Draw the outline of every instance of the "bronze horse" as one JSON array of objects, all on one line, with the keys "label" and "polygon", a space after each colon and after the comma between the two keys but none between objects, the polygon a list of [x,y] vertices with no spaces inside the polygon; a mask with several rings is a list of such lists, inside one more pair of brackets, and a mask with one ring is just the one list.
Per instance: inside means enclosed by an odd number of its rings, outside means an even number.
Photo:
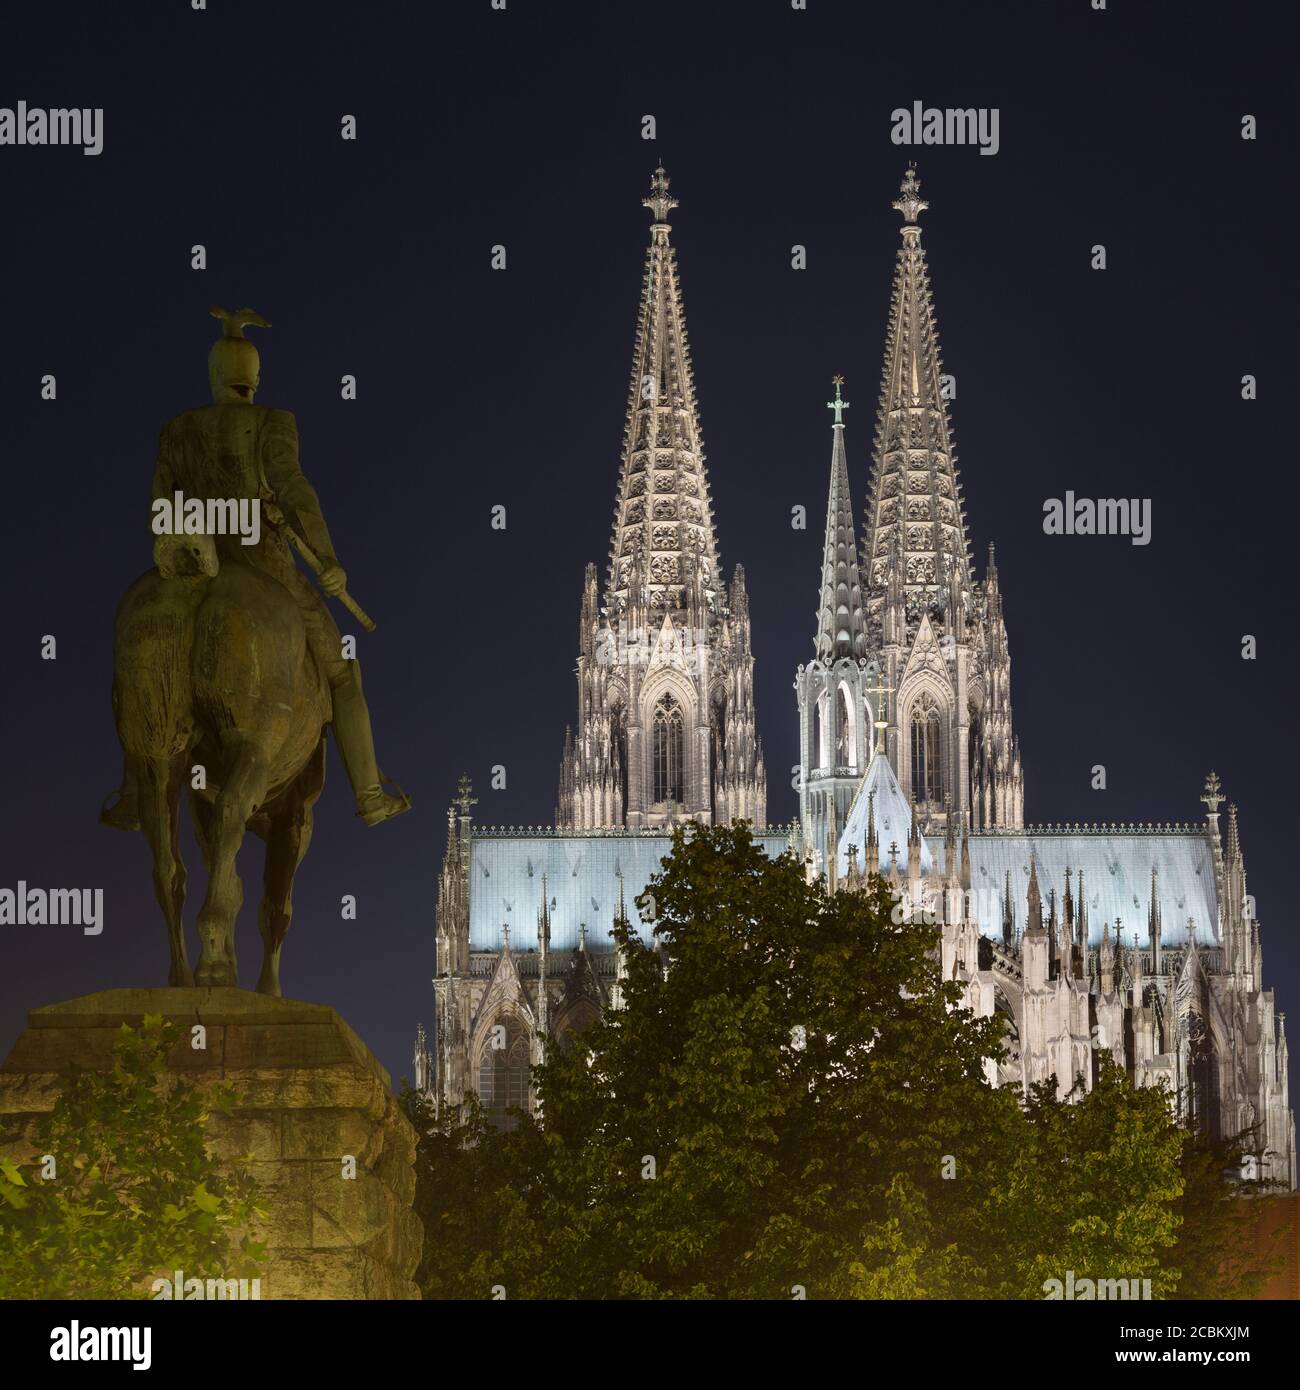
[{"label": "bronze horse", "polygon": [[[279,956],[291,920],[293,877],[311,839],[313,808],[324,782],[324,728],[330,717],[329,689],[309,652],[303,619],[290,591],[251,564],[219,563],[211,537],[201,535],[161,536],[155,547],[156,566],[131,585],[118,606],[115,623],[113,705],[117,732],[138,794],[139,822],[153,856],[155,892],[169,929],[172,986],[237,986],[234,925],[244,897],[235,862],[248,828],[267,842],[259,922],[264,951],[258,991],[279,996]],[[188,783],[193,824],[208,870],[208,888],[197,920],[201,949],[197,968],[191,972],[184,935],[185,868],[180,853],[180,801]]]}]

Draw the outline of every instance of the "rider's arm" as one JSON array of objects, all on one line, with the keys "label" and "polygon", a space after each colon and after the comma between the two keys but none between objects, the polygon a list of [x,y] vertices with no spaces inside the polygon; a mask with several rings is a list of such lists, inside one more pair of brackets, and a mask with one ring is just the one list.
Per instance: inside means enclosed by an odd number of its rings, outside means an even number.
[{"label": "rider's arm", "polygon": [[325,565],[336,563],[336,556],[317,494],[300,469],[297,427],[293,414],[287,411],[270,410],[263,432],[263,457],[267,481],[290,522]]}]

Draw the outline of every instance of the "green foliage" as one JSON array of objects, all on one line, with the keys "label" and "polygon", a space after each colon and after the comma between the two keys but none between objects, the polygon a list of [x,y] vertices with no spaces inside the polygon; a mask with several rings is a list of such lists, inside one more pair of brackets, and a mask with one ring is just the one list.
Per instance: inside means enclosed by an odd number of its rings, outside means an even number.
[{"label": "green foliage", "polygon": [[1004,1282],[1004,1296],[1041,1297],[1043,1281],[1073,1272],[1077,1280],[1150,1278],[1153,1298],[1173,1295],[1178,1272],[1161,1261],[1165,1251],[1173,1245],[1179,1221],[1175,1205],[1183,1187],[1179,1164],[1185,1136],[1171,1119],[1168,1094],[1163,1087],[1135,1088],[1107,1053],[1102,1053],[1097,1077],[1090,1092],[1073,1096],[1073,1103],[1057,1099],[1054,1085],[1033,1087],[1026,1110],[1026,1131],[1021,1154],[1005,1173],[1005,1201],[1017,1218],[1006,1222],[1006,1258],[1015,1275]]},{"label": "green foliage", "polygon": [[433,1108],[420,1094],[404,1088],[400,1103],[421,1137],[417,1153],[415,1210],[424,1225],[424,1255],[415,1277],[426,1299],[485,1299],[494,1285],[505,1282],[501,1251],[521,1237],[527,1239],[527,1217],[521,1218],[525,1205],[520,1193],[529,1187],[538,1170],[541,1157],[539,1130],[528,1120],[514,1133],[499,1133],[490,1125],[475,1096],[435,1118]]},{"label": "green foliage", "polygon": [[261,1215],[251,1180],[242,1172],[225,1173],[204,1146],[204,1125],[213,1107],[227,1112],[236,1097],[227,1085],[200,1089],[170,1072],[166,1060],[179,1031],[160,1016],[147,1016],[138,1030],[124,1024],[114,1044],[112,1069],[104,1072],[71,1071],[51,1112],[41,1120],[36,1136],[37,1151],[54,1159],[54,1177],[44,1180],[40,1161],[22,1168],[8,1160],[0,1161],[0,1296],[10,1299],[54,1298],[113,1299],[150,1297],[149,1281],[181,1268],[188,1277],[246,1277],[255,1273],[265,1254],[264,1245],[236,1232]]},{"label": "green foliage", "polygon": [[510,1135],[493,1131],[473,1102],[436,1122],[420,1108],[420,1205],[428,1242],[419,1280],[426,1297],[486,1298],[497,1284],[512,1298],[811,1298],[1042,1298],[1047,1278],[1150,1278],[1155,1297],[1173,1294],[1181,1273],[1171,1257],[1182,1215],[1184,1135],[1171,1121],[1165,1092],[1136,1089],[1107,1061],[1090,1093],[1069,1105],[1042,1087],[1024,1104],[1018,1089],[989,1086],[985,1068],[1002,1056],[1002,1023],[959,1008],[960,986],[938,978],[935,928],[891,921],[892,900],[879,880],[866,892],[828,895],[791,856],[771,861],[742,826],[681,831],[653,884],[659,952],[646,950],[625,923],[614,932],[628,959],[622,1009],[609,1012],[535,1070],[545,1129],[525,1117]]}]

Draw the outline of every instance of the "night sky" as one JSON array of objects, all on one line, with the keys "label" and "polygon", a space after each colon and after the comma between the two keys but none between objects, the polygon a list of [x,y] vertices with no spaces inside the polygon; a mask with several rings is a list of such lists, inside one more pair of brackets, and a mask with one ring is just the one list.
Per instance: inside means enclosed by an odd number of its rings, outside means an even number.
[{"label": "night sky", "polygon": [[[838,0],[717,4],[455,3],[347,6],[222,1],[23,5],[4,20],[0,105],[104,107],[104,153],[0,146],[0,238],[7,329],[0,349],[1,577],[5,608],[0,884],[104,888],[106,927],[96,939],[68,927],[0,927],[0,1055],[13,1044],[27,1009],[107,987],[165,984],[167,951],[144,842],[96,823],[121,766],[110,705],[112,614],[121,591],[151,563],[148,500],[158,431],[169,417],[206,401],[211,302],[263,312],[261,402],[290,409],[352,592],[380,623],[359,645],[381,764],[416,800],[402,820],[363,830],[334,749],[282,965],[286,995],[333,1004],[397,1077],[408,1074],[415,1025],[432,1023],[433,913],[448,805],[461,771],[473,776],[485,822],[552,823],[564,726],[575,719],[574,665],[584,564],[606,561],[648,217],[639,203],[661,158],[682,205],[672,214],[723,565],[747,568],[771,820],[794,815],[795,666],[811,656],[830,445],[830,376],[844,374],[852,486],[861,524],[899,216],[889,207],[910,158],[931,204],[924,226],[975,557],[997,541],[1030,822],[1200,819],[1204,776],[1213,766],[1239,807],[1249,880],[1262,922],[1266,981],[1300,1023],[1300,953],[1294,922],[1297,805],[1294,487],[1296,141],[1289,7],[1123,3],[886,6]],[[1065,494],[1151,498],[1153,542],[1043,535],[1043,501]],[[1000,109],[1000,150],[892,145],[890,111],[914,103]],[[256,983],[261,845],[245,847],[240,982]],[[205,878],[191,842],[190,940]],[[357,895],[359,921],[340,920],[341,895]],[[793,505],[809,508],[809,530],[791,531]],[[358,400],[340,399],[342,374],[357,376]],[[1241,400],[1243,374],[1257,375],[1259,399]],[[207,246],[208,270],[189,268],[193,244]],[[357,116],[358,140],[339,138],[344,114]],[[57,400],[39,398],[43,374],[57,376]],[[808,269],[790,269],[793,244],[807,246]]]}]

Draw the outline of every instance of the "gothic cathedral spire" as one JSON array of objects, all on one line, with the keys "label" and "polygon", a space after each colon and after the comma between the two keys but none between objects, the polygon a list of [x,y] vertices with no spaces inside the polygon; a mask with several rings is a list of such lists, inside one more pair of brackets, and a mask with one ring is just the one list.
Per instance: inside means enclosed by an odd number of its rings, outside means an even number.
[{"label": "gothic cathedral spire", "polygon": [[578,726],[562,757],[557,824],[566,829],[665,828],[681,818],[712,823],[746,818],[762,827],[766,820],[766,773],[754,718],[749,606],[741,567],[728,587],[721,574],[680,285],[667,215],[678,205],[661,164],[642,203],[652,214],[638,314],[621,462],[603,604],[597,613],[590,570],[580,619]]},{"label": "gothic cathedral spire", "polygon": [[944,374],[929,274],[918,218],[928,207],[913,167],[908,167],[893,206],[903,219],[892,287],[871,478],[864,527],[863,582],[868,650],[876,649],[892,695],[886,744],[899,782],[923,825],[938,829],[952,816],[978,830],[1023,825],[1023,787],[1019,750],[1011,725],[1010,666],[1000,594],[992,562],[985,582],[976,581],[948,408],[955,379]]},{"label": "gothic cathedral spire", "polygon": [[660,164],[652,179],[650,195],[641,201],[653,214],[643,275],[605,597],[610,613],[629,603],[629,575],[636,557],[644,556],[651,609],[661,617],[664,611],[685,608],[687,592],[697,572],[710,603],[720,597],[719,564],[681,290],[667,215],[679,203],[669,192],[669,178]]},{"label": "gothic cathedral spire", "polygon": [[834,399],[826,404],[833,411],[831,464],[814,659],[798,669],[795,682],[800,712],[800,825],[815,865],[829,873],[839,840],[827,848],[830,828],[845,825],[856,795],[861,797],[864,774],[872,755],[872,708],[867,698],[871,678],[879,673],[878,665],[868,662],[868,640],[853,521],[843,413],[850,406],[842,397],[843,376],[833,378]]},{"label": "gothic cathedral spire", "polygon": [[938,586],[956,585],[968,590],[972,578],[969,544],[954,451],[935,312],[918,216],[930,205],[919,196],[919,182],[910,166],[893,207],[903,215],[902,244],[896,256],[875,440],[875,456],[865,534],[871,586],[883,591],[895,542],[904,567],[900,578],[907,593],[939,599]]}]

